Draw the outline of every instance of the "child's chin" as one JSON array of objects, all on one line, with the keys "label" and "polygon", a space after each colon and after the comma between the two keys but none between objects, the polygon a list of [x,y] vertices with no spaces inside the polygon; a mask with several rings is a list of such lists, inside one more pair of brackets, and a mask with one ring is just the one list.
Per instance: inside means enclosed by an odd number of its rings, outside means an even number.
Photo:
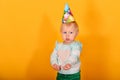
[{"label": "child's chin", "polygon": [[65,41],[65,43],[71,43],[73,41]]}]

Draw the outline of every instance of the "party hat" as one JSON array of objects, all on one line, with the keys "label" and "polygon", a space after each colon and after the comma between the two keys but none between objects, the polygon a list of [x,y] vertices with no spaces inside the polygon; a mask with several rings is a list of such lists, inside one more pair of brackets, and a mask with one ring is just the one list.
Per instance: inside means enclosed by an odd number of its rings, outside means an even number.
[{"label": "party hat", "polygon": [[75,21],[75,20],[70,9],[68,4],[67,3],[65,4],[64,13],[62,19],[62,23],[69,23]]}]

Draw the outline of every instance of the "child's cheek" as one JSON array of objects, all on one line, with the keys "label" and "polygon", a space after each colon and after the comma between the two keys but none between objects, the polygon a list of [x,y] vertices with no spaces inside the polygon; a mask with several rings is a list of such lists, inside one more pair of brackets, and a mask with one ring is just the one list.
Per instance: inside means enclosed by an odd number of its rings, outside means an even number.
[{"label": "child's cheek", "polygon": [[63,40],[64,39],[64,35],[62,35]]},{"label": "child's cheek", "polygon": [[65,36],[63,34],[62,37],[63,41],[65,38]]},{"label": "child's cheek", "polygon": [[74,34],[72,37],[72,40],[74,40],[76,36]]}]

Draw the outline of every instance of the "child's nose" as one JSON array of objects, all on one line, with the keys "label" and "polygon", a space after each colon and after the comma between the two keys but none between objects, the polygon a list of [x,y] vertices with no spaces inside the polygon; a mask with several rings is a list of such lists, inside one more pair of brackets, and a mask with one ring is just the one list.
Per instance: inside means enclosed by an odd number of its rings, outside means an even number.
[{"label": "child's nose", "polygon": [[69,35],[69,34],[67,34],[66,36],[68,39]]}]

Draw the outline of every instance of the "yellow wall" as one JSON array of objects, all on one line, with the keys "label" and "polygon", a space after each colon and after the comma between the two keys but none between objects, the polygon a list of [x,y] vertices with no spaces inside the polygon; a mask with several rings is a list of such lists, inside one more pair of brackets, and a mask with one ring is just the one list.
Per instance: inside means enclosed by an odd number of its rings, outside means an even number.
[{"label": "yellow wall", "polygon": [[83,50],[81,56],[82,66],[81,64],[82,74],[82,80],[120,80],[120,75],[119,77],[120,71],[120,37],[120,4],[119,6],[120,2],[119,0],[0,0],[0,80],[35,80],[39,79],[40,80],[55,80],[56,73],[51,67],[49,61],[50,57],[49,57],[53,49],[56,40],[61,41],[60,32],[59,34],[59,29],[61,22],[61,18],[63,14],[63,11],[65,2],[68,2],[75,18],[79,25],[80,33],[78,37],[77,36],[77,40],[80,40],[83,44]]}]

